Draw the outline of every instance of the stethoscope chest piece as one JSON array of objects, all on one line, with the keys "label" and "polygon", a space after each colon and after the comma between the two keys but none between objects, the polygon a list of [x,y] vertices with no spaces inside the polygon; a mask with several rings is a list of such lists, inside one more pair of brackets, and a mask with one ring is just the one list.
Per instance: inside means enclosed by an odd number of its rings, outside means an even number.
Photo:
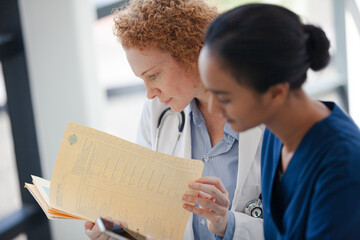
[{"label": "stethoscope chest piece", "polygon": [[247,204],[245,208],[245,213],[250,216],[256,218],[262,218],[263,214],[262,201],[260,197],[258,200],[253,200],[248,203]]}]

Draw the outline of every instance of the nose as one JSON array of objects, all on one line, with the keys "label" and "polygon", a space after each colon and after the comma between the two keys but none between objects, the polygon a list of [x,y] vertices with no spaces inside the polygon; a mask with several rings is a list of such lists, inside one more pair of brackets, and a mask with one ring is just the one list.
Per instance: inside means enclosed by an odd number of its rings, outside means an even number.
[{"label": "nose", "polygon": [[157,88],[150,87],[148,84],[145,84],[147,96],[148,99],[153,99],[158,96],[160,95],[160,90]]},{"label": "nose", "polygon": [[214,95],[215,94],[211,94],[209,99],[208,106],[208,111],[211,113],[216,114],[223,115],[224,111],[222,107],[219,103],[217,99]]}]

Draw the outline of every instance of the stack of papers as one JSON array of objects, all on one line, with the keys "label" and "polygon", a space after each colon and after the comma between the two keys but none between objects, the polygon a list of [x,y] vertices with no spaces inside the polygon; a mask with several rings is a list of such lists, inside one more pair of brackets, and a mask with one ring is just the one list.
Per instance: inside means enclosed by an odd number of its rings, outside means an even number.
[{"label": "stack of papers", "polygon": [[55,208],[52,208],[50,205],[49,195],[50,187],[50,181],[47,180],[36,176],[31,175],[33,184],[25,183],[25,187],[27,188],[38,203],[48,218],[49,219],[69,219],[88,220],[68,213]]},{"label": "stack of papers", "polygon": [[154,151],[97,130],[70,122],[65,132],[52,175],[51,182],[32,175],[33,184],[26,183],[25,186],[37,201],[49,219],[71,219],[88,220],[94,222],[99,217],[108,217],[127,222],[129,230],[143,236],[150,235],[156,238],[164,238],[181,239],[191,213],[183,209],[182,194],[197,195],[197,192],[188,188],[188,183],[202,176],[203,163],[197,160],[180,158]]}]

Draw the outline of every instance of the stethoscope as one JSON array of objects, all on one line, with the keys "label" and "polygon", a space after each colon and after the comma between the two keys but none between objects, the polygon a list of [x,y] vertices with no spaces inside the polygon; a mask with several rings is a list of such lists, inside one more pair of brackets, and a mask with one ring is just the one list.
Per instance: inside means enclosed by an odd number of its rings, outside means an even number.
[{"label": "stethoscope", "polygon": [[259,197],[257,200],[253,200],[247,203],[245,209],[245,213],[250,216],[256,218],[262,218],[263,214],[263,213],[262,194],[260,193]]},{"label": "stethoscope", "polygon": [[[172,111],[170,107],[169,107],[164,110],[163,110],[158,119],[157,126],[155,142],[155,150],[158,151],[158,148],[159,138],[162,126],[165,119],[169,116],[176,114],[176,115],[178,119],[178,135],[174,146],[172,150],[171,155],[173,155],[176,148],[178,142],[183,131],[185,123],[185,115],[184,111],[178,112],[176,112]],[[253,200],[247,203],[245,209],[245,213],[250,216],[256,218],[262,218],[263,213],[262,202],[262,196],[260,192],[259,198],[257,200]]]},{"label": "stethoscope", "polygon": [[178,112],[176,112],[172,111],[170,107],[169,107],[164,110],[163,110],[158,119],[157,126],[155,142],[155,151],[158,151],[159,138],[162,126],[165,119],[169,116],[176,114],[177,117],[179,122],[178,125],[178,135],[174,146],[172,150],[171,155],[173,155],[176,148],[178,142],[183,131],[185,123],[185,115],[184,111]]}]

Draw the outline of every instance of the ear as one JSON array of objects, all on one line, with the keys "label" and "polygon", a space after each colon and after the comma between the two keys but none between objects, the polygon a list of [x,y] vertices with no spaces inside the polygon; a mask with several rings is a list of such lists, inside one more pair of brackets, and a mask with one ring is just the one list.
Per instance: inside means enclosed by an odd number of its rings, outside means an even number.
[{"label": "ear", "polygon": [[288,97],[289,91],[290,90],[289,83],[285,82],[284,83],[280,83],[272,86],[267,90],[268,100],[269,100],[274,103],[278,104],[282,104],[286,99]]}]

